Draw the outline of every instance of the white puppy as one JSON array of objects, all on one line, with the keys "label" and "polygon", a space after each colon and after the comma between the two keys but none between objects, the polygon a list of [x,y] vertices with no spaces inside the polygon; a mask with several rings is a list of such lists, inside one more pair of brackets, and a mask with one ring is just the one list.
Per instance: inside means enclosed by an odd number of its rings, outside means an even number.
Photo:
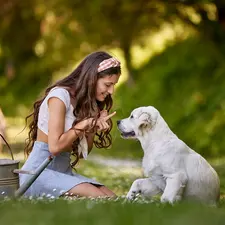
[{"label": "white puppy", "polygon": [[161,194],[161,202],[168,202],[173,203],[176,201],[183,199],[199,200],[199,201],[211,204],[215,204],[219,198],[220,190],[220,183],[219,178],[216,172],[203,157],[189,147],[172,132],[158,111],[154,107],[151,106],[147,107],[141,107],[133,110],[129,118],[126,118],[116,122],[123,138],[131,138],[139,140],[143,149],[144,153],[142,164],[144,174],[147,178],[135,180],[132,185],[127,195],[127,199],[133,199],[138,193],[144,196],[149,197],[159,194]]}]

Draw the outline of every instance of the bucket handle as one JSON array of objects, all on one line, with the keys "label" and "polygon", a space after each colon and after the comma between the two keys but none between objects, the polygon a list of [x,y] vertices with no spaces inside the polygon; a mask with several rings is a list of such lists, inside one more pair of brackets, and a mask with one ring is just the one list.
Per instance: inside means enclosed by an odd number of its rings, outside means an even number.
[{"label": "bucket handle", "polygon": [[13,172],[13,173],[20,174],[24,174],[35,175],[35,171],[30,171],[18,169],[14,169]]},{"label": "bucket handle", "polygon": [[12,160],[14,160],[13,154],[11,149],[8,143],[5,139],[1,133],[0,135],[2,139],[3,139],[7,146],[10,152]]},{"label": "bucket handle", "polygon": [[24,182],[15,193],[15,197],[19,197],[23,195],[26,191],[37,178],[41,173],[48,165],[53,159],[53,156],[50,155],[47,159],[45,159],[43,163],[35,170],[35,175],[32,176],[26,179]]}]

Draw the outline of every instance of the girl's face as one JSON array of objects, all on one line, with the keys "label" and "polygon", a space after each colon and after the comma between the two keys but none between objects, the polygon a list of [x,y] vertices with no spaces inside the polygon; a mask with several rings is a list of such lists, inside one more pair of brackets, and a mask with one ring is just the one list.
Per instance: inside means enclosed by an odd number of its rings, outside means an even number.
[{"label": "girl's face", "polygon": [[98,79],[97,81],[96,90],[96,100],[101,101],[101,102],[105,100],[106,96],[110,94],[111,95],[112,95],[114,91],[114,87],[117,82],[118,82],[120,75],[116,74],[112,74],[114,75],[107,75],[103,77]]}]

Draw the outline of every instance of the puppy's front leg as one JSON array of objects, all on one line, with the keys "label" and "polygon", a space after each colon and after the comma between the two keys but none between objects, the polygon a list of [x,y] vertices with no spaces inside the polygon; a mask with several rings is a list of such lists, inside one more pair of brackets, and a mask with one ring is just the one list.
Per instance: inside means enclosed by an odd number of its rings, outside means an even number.
[{"label": "puppy's front leg", "polygon": [[150,178],[145,178],[141,179],[138,179],[134,181],[126,197],[131,200],[132,198],[133,200],[138,193],[146,197],[151,197],[156,195],[160,193],[161,191],[158,186],[157,186],[152,182]]},{"label": "puppy's front leg", "polygon": [[166,182],[166,186],[163,194],[161,197],[161,202],[168,202],[173,203],[176,201],[181,200],[183,193],[185,187],[187,182],[187,177],[186,173],[181,171],[182,172],[180,172],[167,176]]}]

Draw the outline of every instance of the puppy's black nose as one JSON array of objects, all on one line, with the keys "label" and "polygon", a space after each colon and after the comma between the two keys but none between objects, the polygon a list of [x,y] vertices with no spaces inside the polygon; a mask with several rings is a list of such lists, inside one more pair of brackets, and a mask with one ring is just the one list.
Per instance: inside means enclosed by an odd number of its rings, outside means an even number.
[{"label": "puppy's black nose", "polygon": [[117,122],[117,125],[119,125],[121,121],[119,119]]}]

